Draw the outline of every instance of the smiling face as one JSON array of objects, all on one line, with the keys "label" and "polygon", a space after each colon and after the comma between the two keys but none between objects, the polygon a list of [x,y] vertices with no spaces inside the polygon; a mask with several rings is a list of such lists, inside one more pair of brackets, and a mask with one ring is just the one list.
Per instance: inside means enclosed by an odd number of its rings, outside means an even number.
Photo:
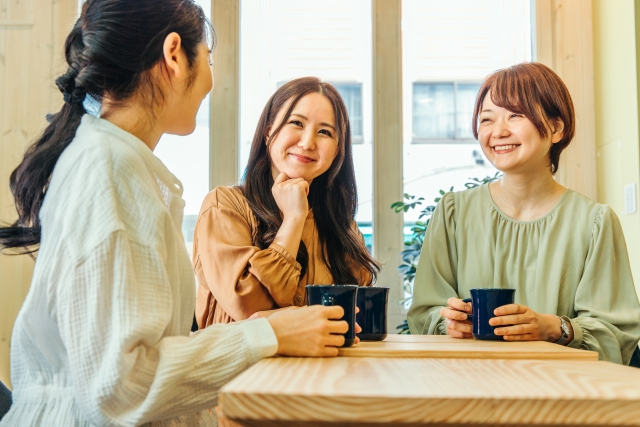
[{"label": "smiling face", "polygon": [[[289,178],[302,178],[310,182],[328,170],[331,166],[338,153],[338,143],[334,110],[333,106],[327,97],[319,93],[311,93],[299,99],[291,113],[278,133],[274,136],[267,130],[269,136],[266,141],[269,145],[268,149],[271,159],[271,168],[274,179],[283,171]],[[276,116],[273,127],[277,128],[283,120],[290,104],[285,104]]]},{"label": "smiling face", "polygon": [[482,102],[482,109],[479,116],[478,139],[485,155],[495,168],[505,173],[523,173],[542,170],[550,168],[549,151],[552,145],[561,140],[562,136],[562,121],[557,119],[549,122],[551,130],[546,138],[540,136],[540,132],[532,122],[522,114],[512,112],[494,104],[489,93]]}]

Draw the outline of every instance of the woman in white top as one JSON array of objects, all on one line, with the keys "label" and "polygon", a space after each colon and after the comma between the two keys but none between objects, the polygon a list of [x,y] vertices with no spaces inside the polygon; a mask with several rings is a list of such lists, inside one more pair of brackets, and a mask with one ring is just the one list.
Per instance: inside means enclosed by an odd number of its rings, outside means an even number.
[{"label": "woman in white top", "polygon": [[[11,349],[13,405],[0,426],[186,425],[217,424],[211,408],[216,405],[219,387],[257,361],[275,354],[311,356],[335,356],[347,330],[347,322],[330,320],[343,317],[341,307],[308,307],[261,314],[258,319],[227,325],[215,325],[189,337],[195,302],[194,274],[180,233],[183,209],[182,185],[151,152],[164,132],[185,135],[194,131],[196,111],[212,85],[207,38],[215,36],[201,9],[190,0],[89,0],[65,44],[68,71],[56,81],[66,101],[60,112],[51,116],[49,126],[30,148],[10,179],[19,217],[13,225],[0,229],[0,248],[38,254],[30,291],[15,324]],[[87,94],[101,103],[100,118],[87,115],[83,103]]]}]

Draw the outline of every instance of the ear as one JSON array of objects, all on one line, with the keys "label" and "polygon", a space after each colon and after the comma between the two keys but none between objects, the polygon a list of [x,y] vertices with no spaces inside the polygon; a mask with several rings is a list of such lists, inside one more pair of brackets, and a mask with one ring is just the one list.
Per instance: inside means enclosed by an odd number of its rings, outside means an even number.
[{"label": "ear", "polygon": [[564,133],[564,123],[560,117],[553,119],[551,123],[553,132],[552,135],[551,139],[551,143],[554,144],[558,142],[563,139]]},{"label": "ear", "polygon": [[168,34],[163,43],[163,59],[164,65],[171,78],[179,79],[182,74],[181,66],[184,59],[181,47],[181,39],[179,34],[173,32]]}]

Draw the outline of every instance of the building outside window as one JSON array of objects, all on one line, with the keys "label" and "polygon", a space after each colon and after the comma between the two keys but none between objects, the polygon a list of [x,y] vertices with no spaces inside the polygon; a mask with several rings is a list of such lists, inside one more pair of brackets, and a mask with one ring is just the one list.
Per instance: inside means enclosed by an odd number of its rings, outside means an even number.
[{"label": "building outside window", "polygon": [[475,99],[477,93],[480,87],[480,83],[460,83],[456,82],[446,83],[441,82],[433,83],[414,82],[413,89],[412,143],[440,143],[444,142],[461,143],[476,143],[471,130],[471,122]]}]

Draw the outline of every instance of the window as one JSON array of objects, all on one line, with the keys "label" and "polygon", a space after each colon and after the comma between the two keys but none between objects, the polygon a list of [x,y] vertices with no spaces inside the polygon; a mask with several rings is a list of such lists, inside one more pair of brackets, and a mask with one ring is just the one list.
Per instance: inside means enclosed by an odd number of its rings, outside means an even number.
[{"label": "window", "polygon": [[362,96],[362,84],[358,83],[331,83],[337,89],[344,101],[349,115],[352,137],[352,142],[364,142],[363,127]]},{"label": "window", "polygon": [[310,0],[301,1],[279,0],[241,0],[240,5],[240,49],[239,175],[244,174],[256,125],[265,104],[275,90],[291,79],[306,76],[315,76],[334,85],[345,102],[350,119],[353,147],[353,158],[358,191],[358,208],[356,220],[367,242],[371,241],[373,229],[371,225],[373,212],[372,194],[372,78],[371,71],[372,55],[371,0],[326,0],[321,2]]},{"label": "window", "polygon": [[465,142],[476,143],[471,131],[471,120],[476,96],[480,87],[480,83],[413,83],[413,92],[412,143],[433,142]]}]

